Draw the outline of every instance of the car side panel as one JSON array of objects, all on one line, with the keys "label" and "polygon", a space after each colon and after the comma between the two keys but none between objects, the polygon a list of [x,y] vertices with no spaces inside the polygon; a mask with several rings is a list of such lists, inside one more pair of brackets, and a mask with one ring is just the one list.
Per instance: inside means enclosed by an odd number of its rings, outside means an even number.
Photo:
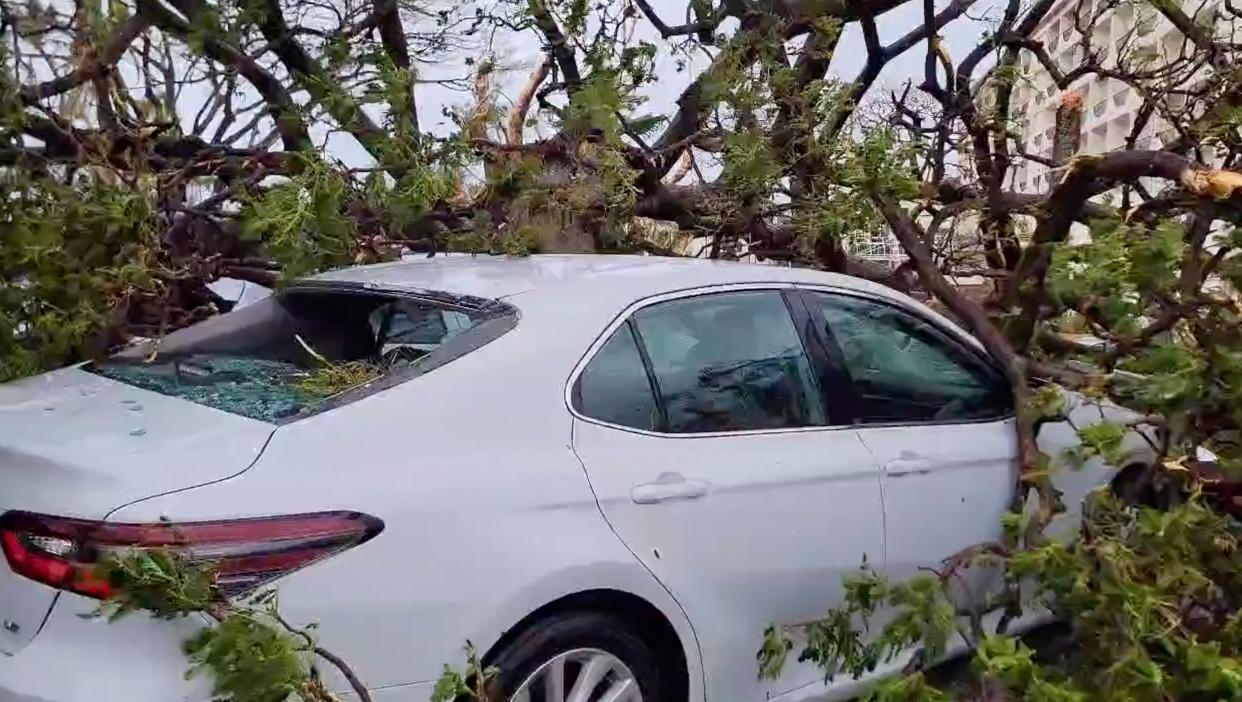
[{"label": "car side panel", "polygon": [[[1080,467],[1058,469],[1053,476],[1053,484],[1061,493],[1066,510],[1054,517],[1047,530],[1050,536],[1067,540],[1076,535],[1081,520],[1084,501],[1094,489],[1109,484],[1121,469],[1134,465],[1150,465],[1155,459],[1155,448],[1136,430],[1130,430],[1125,436],[1122,445],[1124,459],[1117,466],[1106,464],[1099,456],[1088,460]],[[1139,418],[1139,413],[1108,403],[1102,404],[1087,401],[1075,393],[1066,392],[1069,418],[1073,422],[1053,422],[1042,425],[1037,438],[1041,450],[1051,456],[1057,465],[1064,466],[1063,453],[1065,449],[1080,446],[1074,426],[1081,428],[1105,421],[1125,424]]]},{"label": "car side panel", "polygon": [[559,352],[546,342],[547,326],[529,318],[504,337],[435,371],[356,403],[279,428],[255,468],[234,480],[136,503],[112,516],[117,521],[185,520],[343,509],[363,511],[385,520],[385,530],[374,540],[286,578],[280,584],[280,608],[294,624],[319,623],[322,644],[351,662],[369,687],[388,687],[433,680],[445,663],[460,663],[467,638],[483,650],[531,611],[562,596],[586,589],[617,588],[646,599],[664,613],[681,637],[691,671],[692,700],[702,699],[702,678],[694,635],[676,603],[623,545],[602,518],[582,468],[570,448],[571,421],[563,402],[564,383],[579,351]]}]

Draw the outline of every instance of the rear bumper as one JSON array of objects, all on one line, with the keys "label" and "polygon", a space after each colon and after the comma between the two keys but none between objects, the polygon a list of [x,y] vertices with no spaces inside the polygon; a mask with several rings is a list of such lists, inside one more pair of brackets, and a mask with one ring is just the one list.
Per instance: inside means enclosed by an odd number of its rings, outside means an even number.
[{"label": "rear bumper", "polygon": [[[186,680],[187,662],[181,651],[181,643],[208,622],[197,615],[170,621],[156,620],[140,612],[110,623],[105,618],[91,617],[98,602],[63,592],[43,628],[30,644],[13,657],[0,653],[0,702],[207,702],[212,699],[210,678],[205,674]],[[427,702],[434,687],[433,681],[382,687],[370,691],[373,702]],[[349,695],[341,694],[341,700],[354,699]]]},{"label": "rear bumper", "polygon": [[157,621],[139,612],[111,623],[102,618],[88,618],[98,603],[63,592],[41,631],[30,644],[13,656],[0,655],[0,702],[106,702],[116,700],[135,702],[204,702],[211,699],[209,680],[200,677],[187,681],[184,676],[188,665],[181,651],[181,642],[205,623],[201,618],[189,617],[173,621]]}]

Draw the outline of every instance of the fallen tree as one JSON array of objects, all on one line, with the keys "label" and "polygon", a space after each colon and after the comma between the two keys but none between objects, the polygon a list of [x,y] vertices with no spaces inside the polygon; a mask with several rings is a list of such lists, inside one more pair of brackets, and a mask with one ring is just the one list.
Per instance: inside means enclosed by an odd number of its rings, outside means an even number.
[{"label": "fallen tree", "polygon": [[[1239,76],[1232,4],[1190,15],[1171,3],[1106,1],[1073,10],[1080,61],[1069,68],[1054,60],[1036,32],[1055,7],[1051,0],[1006,3],[976,46],[956,60],[940,37],[948,23],[965,21],[971,0],[916,5],[893,0],[692,2],[685,24],[672,25],[645,1],[502,3],[471,14],[391,0],[299,7],[276,0],[215,4],[194,0],[78,1],[72,8],[0,1],[3,65],[0,75],[0,311],[0,379],[106,353],[137,336],[158,337],[226,307],[207,285],[223,276],[270,284],[323,267],[380,260],[408,252],[684,251],[687,240],[706,241],[705,256],[752,256],[859,275],[932,297],[977,336],[1007,372],[1017,402],[1022,466],[1006,543],[979,546],[953,562],[956,569],[983,557],[1066,576],[1103,567],[1089,531],[1057,568],[1043,530],[1062,506],[1047,476],[1061,460],[1039,452],[1038,429],[1057,410],[1037,385],[1048,380],[1139,409],[1160,429],[1159,458],[1135,494],[1153,496],[1205,446],[1230,470],[1238,459],[1239,383],[1236,227],[1242,195]],[[502,28],[539,43],[542,55],[505,110],[496,89],[500,67],[486,59],[444,83],[460,88],[463,102],[448,131],[426,129],[424,68],[447,52],[480,50]],[[1124,149],[1103,154],[1081,153],[1082,82],[1097,75],[1126,85],[1142,98]],[[1018,94],[1035,71],[1037,66],[1064,95],[1053,144],[1047,153],[1027,153]],[[1153,57],[1136,26],[1105,48],[1095,44],[1096,23],[1123,6],[1163,16],[1185,36],[1177,53]],[[1211,635],[1188,637],[1180,655],[1214,644],[1212,666],[1231,669],[1234,601],[1200,598],[1170,626],[1211,610]],[[1219,536],[1224,523],[1195,500],[1167,518],[1104,510],[1116,522],[1140,520],[1131,530],[1096,532],[1116,548],[1132,549],[1141,520],[1167,519]],[[644,98],[660,80],[657,59],[684,64],[686,83],[669,111],[649,115]],[[878,89],[883,68],[911,50],[924,52],[924,75],[893,92]],[[896,238],[904,257],[890,268],[857,257],[858,243],[885,228]],[[1215,542],[1185,564],[1208,590],[1233,586],[1231,572],[1203,570],[1230,551]],[[856,74],[841,80],[829,74],[847,29],[862,33],[864,56]],[[920,9],[920,21],[882,38],[878,18],[906,5]],[[1014,190],[1013,169],[1035,165],[1049,169],[1046,190]],[[955,283],[967,273],[993,281],[987,300],[971,300]],[[354,164],[326,155],[329,133],[363,154]],[[1088,331],[1104,342],[1094,351],[1064,343],[1065,330]],[[1107,455],[1119,428],[1083,437],[1088,450]],[[1146,639],[1133,647],[1135,670],[1153,676]],[[1004,683],[1007,695],[1030,695],[1035,675]],[[996,657],[996,639],[972,637],[980,655]],[[1075,226],[1090,230],[1089,245],[1066,245]],[[1118,382],[1122,371],[1146,376],[1139,387]],[[1156,682],[1152,700],[1178,695]],[[1169,590],[1141,591],[1162,604]],[[1145,137],[1160,122],[1161,144]]]}]

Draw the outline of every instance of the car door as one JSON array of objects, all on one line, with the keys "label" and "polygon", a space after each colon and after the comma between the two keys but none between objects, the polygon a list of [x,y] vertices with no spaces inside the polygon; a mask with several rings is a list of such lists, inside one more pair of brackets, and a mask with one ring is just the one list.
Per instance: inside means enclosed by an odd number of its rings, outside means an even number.
[{"label": "car door", "polygon": [[613,323],[585,358],[571,382],[569,400],[574,413],[573,445],[585,467],[605,518],[623,541],[685,609],[699,640],[710,700],[758,701],[808,684],[823,684],[824,673],[793,655],[778,681],[759,681],[756,657],[766,625],[816,619],[841,600],[841,576],[856,570],[865,559],[875,564],[883,560],[883,528],[878,465],[823,389],[832,382],[808,356],[795,320],[808,321],[792,290],[733,288],[679,293],[641,302]]},{"label": "car door", "polygon": [[[859,435],[881,466],[886,538],[887,571],[892,578],[906,579],[923,566],[935,566],[967,546],[1001,539],[1001,517],[1009,508],[1018,465],[1011,392],[1006,381],[982,354],[929,316],[890,301],[839,292],[808,291],[804,297],[817,328],[827,341],[829,355],[840,363],[854,390],[854,419]],[[974,567],[954,580],[958,605],[986,607],[1002,586],[998,568]]]}]

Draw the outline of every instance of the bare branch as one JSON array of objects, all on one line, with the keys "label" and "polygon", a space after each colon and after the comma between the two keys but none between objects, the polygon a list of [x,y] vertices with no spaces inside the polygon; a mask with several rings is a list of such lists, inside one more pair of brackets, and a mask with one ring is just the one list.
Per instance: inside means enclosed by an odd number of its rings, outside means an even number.
[{"label": "bare branch", "polygon": [[269,113],[279,129],[286,150],[294,151],[312,148],[309,134],[289,93],[277,78],[238,48],[218,38],[219,27],[202,27],[192,30],[188,22],[168,9],[160,0],[137,0],[139,12],[160,28],[189,43],[200,44],[205,55],[214,60],[233,68],[248,81],[265,100]]}]

